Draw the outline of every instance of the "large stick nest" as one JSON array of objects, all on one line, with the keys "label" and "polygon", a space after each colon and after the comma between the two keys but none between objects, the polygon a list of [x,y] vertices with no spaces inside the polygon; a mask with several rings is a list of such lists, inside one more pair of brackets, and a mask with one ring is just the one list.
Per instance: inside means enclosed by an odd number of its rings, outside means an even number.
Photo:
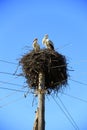
[{"label": "large stick nest", "polygon": [[26,82],[27,82],[29,87],[32,89],[38,89],[38,81],[39,77],[38,77],[40,72],[44,73],[45,77],[45,89],[48,90],[54,90],[58,91],[60,87],[68,85],[67,84],[68,76],[67,69],[67,65],[65,56],[64,56],[53,50],[43,49],[39,50],[41,51],[35,52],[34,50],[24,55],[20,60],[20,64],[22,67],[23,73],[26,79],[27,79]]}]

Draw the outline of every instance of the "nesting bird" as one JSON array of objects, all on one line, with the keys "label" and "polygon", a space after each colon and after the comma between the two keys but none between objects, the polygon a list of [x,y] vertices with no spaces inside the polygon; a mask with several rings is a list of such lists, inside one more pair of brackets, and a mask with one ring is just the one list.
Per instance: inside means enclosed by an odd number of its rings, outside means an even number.
[{"label": "nesting bird", "polygon": [[49,41],[48,34],[46,34],[42,40],[42,44],[46,46],[47,49],[54,50],[54,46],[52,41],[50,39]]},{"label": "nesting bird", "polygon": [[38,39],[36,37],[33,42],[33,45],[32,45],[34,49],[36,52],[40,50],[40,45],[38,43]]}]

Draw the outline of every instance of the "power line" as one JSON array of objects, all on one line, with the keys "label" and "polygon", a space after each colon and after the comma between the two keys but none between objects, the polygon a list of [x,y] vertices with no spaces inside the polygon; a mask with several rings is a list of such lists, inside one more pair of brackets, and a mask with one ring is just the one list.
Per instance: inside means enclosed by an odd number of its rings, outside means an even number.
[{"label": "power line", "polygon": [[23,99],[23,97],[19,97],[21,98],[18,98],[7,103],[0,106],[0,108],[2,108],[9,105],[14,103],[22,99]]},{"label": "power line", "polygon": [[82,63],[87,63],[87,58],[86,60],[74,61],[75,64]]},{"label": "power line", "polygon": [[77,128],[77,130],[79,130],[79,128],[71,115],[67,109],[62,101],[59,97],[58,95],[58,98],[65,110],[71,119],[74,124]]},{"label": "power line", "polygon": [[[11,96],[12,96],[18,92],[23,92],[24,93],[24,97],[26,98],[29,93],[33,93],[32,91],[29,90],[23,91],[22,90],[17,90],[17,89],[10,89],[11,91],[14,91],[7,95],[1,98],[0,98],[0,101],[4,100],[5,99]],[[8,89],[9,90],[9,88]],[[7,89],[7,88],[6,88]],[[22,89],[22,88],[21,88]]]},{"label": "power line", "polygon": [[[5,98],[11,96],[13,93],[18,92],[26,92],[26,91],[15,89],[8,88],[4,87],[0,87],[0,89],[4,89],[12,91],[14,91],[14,92],[4,97]],[[81,98],[74,96],[63,92],[59,92],[62,93],[64,95],[68,96],[68,97],[76,99],[83,102],[87,103],[87,100],[85,100]],[[3,98],[0,98],[0,100],[3,100]]]},{"label": "power line", "polygon": [[81,98],[68,94],[62,92],[62,94],[68,96],[68,97],[76,99],[83,102],[87,103],[87,100],[85,100]]},{"label": "power line", "polygon": [[[22,86],[24,85],[12,83],[4,81],[0,81],[0,83],[5,84],[7,84],[17,86]],[[87,86],[87,84],[76,80],[74,80],[70,78],[69,80],[70,80],[79,84],[81,84]],[[80,99],[84,101],[86,100],[82,99]],[[75,97],[79,99],[81,98]],[[26,87],[25,85],[24,87]],[[22,75],[22,74],[21,73],[21,75]]]},{"label": "power line", "polygon": [[[23,86],[23,85],[12,83],[4,81],[0,81],[0,83],[5,84],[7,84],[15,86]],[[24,87],[26,87],[25,85]]]},{"label": "power line", "polygon": [[16,92],[12,92],[9,94],[1,98],[0,97],[0,101],[1,101],[15,94],[17,91]]},{"label": "power line", "polygon": [[87,84],[76,80],[70,78],[70,80],[79,84],[87,86]]},{"label": "power line", "polygon": [[68,43],[64,45],[56,49],[56,50],[59,49],[63,49],[68,46],[71,45],[72,45],[72,43]]},{"label": "power line", "polygon": [[[0,74],[7,74],[7,75],[12,75],[15,76],[13,73],[8,73],[8,72],[0,72]],[[16,76],[17,76],[17,75]]]},{"label": "power line", "polygon": [[75,130],[80,130],[78,129],[77,128],[73,123],[69,117],[63,109],[55,99],[55,98],[51,95],[53,99],[57,105],[61,110],[69,121],[71,123]]},{"label": "power line", "polygon": [[0,62],[2,62],[10,64],[17,65],[17,63],[7,61],[3,60],[0,59]]},{"label": "power line", "polygon": [[4,87],[0,87],[0,89],[13,91],[20,92],[26,92],[26,91],[15,89],[8,88]]},{"label": "power line", "polygon": [[[18,65],[19,63],[18,64],[13,62],[12,62],[0,59],[0,62],[8,63],[9,64],[17,65],[20,66]],[[62,65],[58,66],[55,66],[55,68],[60,67],[65,67]],[[87,60],[84,60],[80,62],[84,62],[85,61],[86,63]],[[67,47],[65,46],[69,45],[71,44],[67,44],[63,47]],[[67,69],[70,71],[74,71],[75,70],[71,70]],[[71,69],[71,66],[67,66],[70,67]],[[57,47],[57,49],[58,49],[58,48]]]},{"label": "power line", "polygon": [[[0,59],[0,62],[8,63],[9,64],[18,65],[19,63],[12,62]],[[81,63],[86,62],[87,62],[87,60],[82,60],[79,62],[83,62]],[[71,44],[65,44],[64,47],[68,46],[69,45]],[[59,49],[58,47],[56,50]]]},{"label": "power line", "polygon": [[18,74],[5,72],[0,72],[0,74],[5,74],[15,76],[23,76],[23,73]]},{"label": "power line", "polygon": [[[19,63],[18,64],[16,63],[3,60],[0,60],[2,62],[11,64],[18,65]],[[55,68],[58,67],[63,67],[67,65],[61,65],[59,66],[55,66]],[[29,61],[29,60],[28,59],[28,61]]]}]

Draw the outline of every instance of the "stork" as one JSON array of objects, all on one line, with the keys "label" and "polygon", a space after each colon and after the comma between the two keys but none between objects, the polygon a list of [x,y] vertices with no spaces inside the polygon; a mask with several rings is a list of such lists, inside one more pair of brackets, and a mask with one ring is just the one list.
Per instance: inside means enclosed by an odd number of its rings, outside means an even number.
[{"label": "stork", "polygon": [[33,42],[33,47],[36,52],[40,50],[40,45],[38,43],[38,39],[36,37]]},{"label": "stork", "polygon": [[54,46],[52,41],[50,39],[49,41],[48,34],[46,34],[42,40],[42,44],[44,44],[45,45],[47,49],[54,50]]}]

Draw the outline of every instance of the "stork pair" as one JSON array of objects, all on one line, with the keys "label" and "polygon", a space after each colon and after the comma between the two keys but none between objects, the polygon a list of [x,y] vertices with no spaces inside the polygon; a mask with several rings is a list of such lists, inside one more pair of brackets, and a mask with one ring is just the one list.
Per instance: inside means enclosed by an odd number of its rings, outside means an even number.
[{"label": "stork pair", "polygon": [[[46,34],[42,40],[42,44],[45,45],[46,48],[52,50],[54,50],[54,46],[52,41],[50,39],[49,41],[48,34]],[[35,51],[39,51],[40,49],[40,45],[38,43],[38,39],[36,37],[33,42],[33,47]]]}]

